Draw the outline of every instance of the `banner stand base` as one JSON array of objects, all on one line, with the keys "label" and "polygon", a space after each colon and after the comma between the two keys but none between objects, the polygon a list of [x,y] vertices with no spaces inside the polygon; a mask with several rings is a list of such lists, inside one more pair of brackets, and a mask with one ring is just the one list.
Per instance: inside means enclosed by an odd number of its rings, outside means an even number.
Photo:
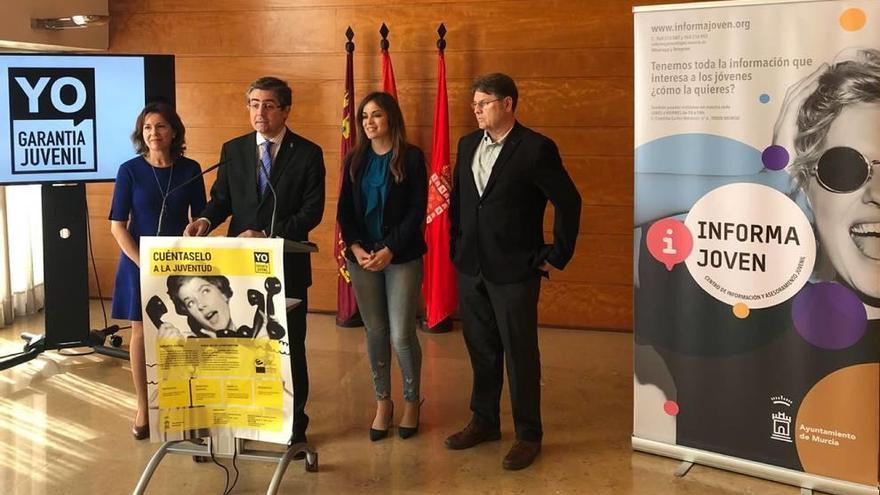
[{"label": "banner stand base", "polygon": [[[245,446],[245,440],[236,438],[235,440],[236,458],[244,460],[251,460],[278,463],[267,491],[267,495],[276,495],[288,465],[296,454],[301,452],[305,452],[305,472],[318,472],[318,454],[305,443],[296,443],[291,445],[284,451],[278,451],[250,449]],[[166,454],[180,454],[190,456],[211,458],[211,443],[212,439],[208,437],[205,444],[197,444],[190,440],[169,441],[162,444],[147,464],[132,494],[137,495],[143,495],[153,474]],[[233,458],[233,453],[220,453],[214,452],[214,457]]]},{"label": "banner stand base", "polygon": [[837,495],[879,495],[880,491],[877,486],[871,486],[823,477],[802,472],[706,451],[644,439],[632,436],[632,446],[634,450],[668,457],[692,463],[726,470],[795,486],[803,489],[814,490]]},{"label": "banner stand base", "polygon": [[682,461],[673,473],[675,477],[684,477],[690,470],[694,465],[694,463],[689,461]]}]

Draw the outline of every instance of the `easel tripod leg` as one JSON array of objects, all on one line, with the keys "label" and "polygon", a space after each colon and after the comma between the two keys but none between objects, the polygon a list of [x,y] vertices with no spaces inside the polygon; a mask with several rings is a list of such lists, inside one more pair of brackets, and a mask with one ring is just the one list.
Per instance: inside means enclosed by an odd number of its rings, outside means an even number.
[{"label": "easel tripod leg", "polygon": [[150,480],[157,467],[168,451],[169,447],[178,442],[164,442],[152,457],[143,472],[132,494],[135,495],[143,495]]}]

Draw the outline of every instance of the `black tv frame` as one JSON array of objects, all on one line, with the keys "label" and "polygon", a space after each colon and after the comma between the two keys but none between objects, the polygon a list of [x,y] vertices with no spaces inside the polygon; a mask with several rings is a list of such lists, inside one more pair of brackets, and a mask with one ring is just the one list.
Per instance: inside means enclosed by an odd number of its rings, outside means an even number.
[{"label": "black tv frame", "polygon": [[[85,183],[110,182],[115,179],[103,179],[57,183],[41,181],[6,183],[12,185],[41,184],[43,228],[45,335],[23,333],[22,337],[26,342],[22,353],[0,358],[0,371],[33,359],[44,351],[75,347],[93,347],[96,352],[124,359],[129,357],[126,351],[104,345],[106,337],[118,331],[117,325],[95,331],[90,329],[88,273],[88,213]],[[163,101],[176,105],[174,55],[89,54],[50,53],[40,54],[17,53],[4,55],[41,56],[144,57],[145,104],[154,101]]]}]

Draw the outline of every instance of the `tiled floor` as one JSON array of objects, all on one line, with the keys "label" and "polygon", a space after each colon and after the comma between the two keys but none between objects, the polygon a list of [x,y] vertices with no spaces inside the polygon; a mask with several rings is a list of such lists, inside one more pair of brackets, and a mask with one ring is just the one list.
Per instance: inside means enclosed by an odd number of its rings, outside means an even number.
[{"label": "tiled floor", "polygon": [[[424,352],[422,425],[419,435],[404,442],[395,435],[372,444],[367,437],[374,410],[362,329],[336,329],[332,315],[309,315],[308,355],[312,390],[307,412],[313,417],[308,437],[319,453],[320,473],[305,473],[301,461],[291,464],[278,493],[375,494],[494,494],[796,494],[796,488],[696,465],[684,479],[673,476],[677,461],[631,451],[630,442],[632,397],[631,338],[630,334],[542,329],[544,443],[542,454],[533,466],[520,472],[504,472],[500,463],[513,438],[508,399],[503,396],[503,440],[456,452],[444,449],[442,440],[467,422],[471,378],[469,364],[460,331],[439,335],[419,334]],[[66,357],[50,351],[37,360],[0,373],[0,493],[6,495],[130,493],[157,445],[133,440],[128,430],[135,406],[127,362],[96,355]],[[162,463],[146,492],[152,494],[222,494],[226,475],[214,464],[196,464],[187,456],[170,455]],[[233,494],[264,494],[274,469],[272,464],[239,461],[240,477]],[[18,320],[14,327],[0,330],[0,353],[7,354],[21,350],[20,331],[42,331],[41,315]],[[394,381],[394,397],[400,401],[399,375]],[[101,315],[96,302],[92,315]]]}]

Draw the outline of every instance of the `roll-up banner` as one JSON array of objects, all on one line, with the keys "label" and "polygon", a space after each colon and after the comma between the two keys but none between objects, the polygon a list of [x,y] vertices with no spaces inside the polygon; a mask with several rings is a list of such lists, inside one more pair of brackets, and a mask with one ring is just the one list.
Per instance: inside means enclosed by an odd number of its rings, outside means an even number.
[{"label": "roll-up banner", "polygon": [[839,493],[877,493],[880,438],[880,120],[880,1],[844,1],[714,2],[634,8],[635,61],[634,378],[634,448]]},{"label": "roll-up banner", "polygon": [[148,386],[151,441],[167,441],[207,437],[251,439],[284,444],[289,440],[292,426],[292,395],[282,257],[283,239],[271,239],[143,237],[140,242],[141,286]]}]

